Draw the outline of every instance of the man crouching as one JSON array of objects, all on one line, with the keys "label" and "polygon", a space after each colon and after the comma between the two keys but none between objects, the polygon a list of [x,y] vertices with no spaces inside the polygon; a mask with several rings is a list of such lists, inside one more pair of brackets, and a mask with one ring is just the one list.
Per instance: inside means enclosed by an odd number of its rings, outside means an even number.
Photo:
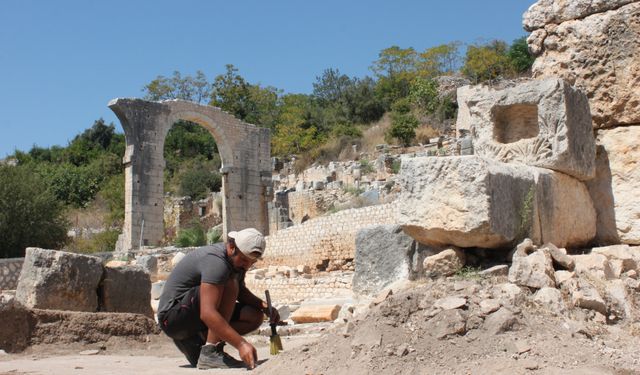
[{"label": "man crouching", "polygon": [[[250,369],[254,369],[257,359],[256,348],[241,336],[257,329],[263,321],[263,313],[268,314],[267,303],[256,296],[247,289],[244,282],[245,272],[264,254],[265,240],[262,234],[253,227],[235,232],[228,232],[228,241],[200,248],[189,253],[176,265],[165,284],[160,300],[158,312],[158,321],[161,328],[174,342],[192,366],[196,366],[200,369],[244,367],[243,362]],[[228,343],[238,350],[241,362],[224,352],[224,343]],[[276,310],[272,309],[271,322],[279,322],[279,317]]]}]

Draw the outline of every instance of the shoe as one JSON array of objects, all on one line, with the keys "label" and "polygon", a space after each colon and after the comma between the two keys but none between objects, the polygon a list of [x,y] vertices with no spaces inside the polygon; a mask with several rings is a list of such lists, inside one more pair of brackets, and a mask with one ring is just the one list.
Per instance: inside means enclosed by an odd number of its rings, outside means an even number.
[{"label": "shoe", "polygon": [[202,339],[198,336],[194,336],[186,339],[180,340],[173,339],[175,344],[178,348],[185,356],[189,362],[193,367],[197,366],[202,347],[204,343]]},{"label": "shoe", "polygon": [[224,343],[216,345],[204,345],[201,349],[197,366],[198,369],[217,369],[240,368],[244,368],[244,362],[238,360],[223,351]]}]

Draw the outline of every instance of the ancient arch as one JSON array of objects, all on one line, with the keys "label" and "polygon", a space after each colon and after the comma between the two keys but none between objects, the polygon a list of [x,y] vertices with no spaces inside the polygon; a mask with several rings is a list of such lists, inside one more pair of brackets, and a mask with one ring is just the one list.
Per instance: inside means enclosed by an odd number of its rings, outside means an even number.
[{"label": "ancient arch", "polygon": [[267,204],[272,198],[270,152],[270,130],[245,123],[218,108],[180,100],[153,102],[138,99],[118,98],[109,102],[109,106],[119,118],[125,133],[126,149],[123,161],[125,168],[125,222],[118,250],[136,249],[141,245],[158,245],[163,237],[163,198],[164,194],[163,175],[165,164],[163,153],[165,138],[172,125],[179,120],[187,120],[200,124],[212,134],[218,146],[222,162],[223,218],[223,233],[248,227],[254,227],[268,234],[268,217]]}]

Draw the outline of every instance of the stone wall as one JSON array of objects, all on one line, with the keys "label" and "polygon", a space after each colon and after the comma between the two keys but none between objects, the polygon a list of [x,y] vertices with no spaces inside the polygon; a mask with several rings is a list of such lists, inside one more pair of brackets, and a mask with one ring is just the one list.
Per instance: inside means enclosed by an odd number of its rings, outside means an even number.
[{"label": "stone wall", "polygon": [[23,264],[24,258],[10,258],[6,259],[0,259],[0,290],[15,290],[17,286],[18,280]]},{"label": "stone wall", "polygon": [[313,275],[305,274],[289,277],[281,274],[277,274],[273,276],[261,276],[258,274],[247,274],[245,281],[247,287],[257,296],[264,299],[264,291],[268,289],[272,299],[276,305],[285,303],[289,304],[317,298],[352,298],[352,284],[353,272],[330,272]]},{"label": "stone wall", "polygon": [[395,224],[397,219],[397,205],[392,203],[382,205],[346,210],[329,215],[309,220],[299,225],[282,230],[267,237],[267,247],[264,258],[258,266],[263,267],[271,265],[283,265],[295,267],[299,265],[306,265],[314,269],[323,270],[327,268],[330,262],[348,262],[354,259],[355,253],[355,240],[358,230],[367,226],[379,224]]}]

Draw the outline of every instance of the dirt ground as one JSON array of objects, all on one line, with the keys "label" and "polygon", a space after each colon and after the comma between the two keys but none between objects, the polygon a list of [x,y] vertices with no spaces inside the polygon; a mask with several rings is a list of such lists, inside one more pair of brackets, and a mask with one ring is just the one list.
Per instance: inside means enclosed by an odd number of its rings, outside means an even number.
[{"label": "dirt ground", "polygon": [[[268,337],[255,335],[249,337],[258,349],[260,364],[253,372],[257,374],[387,374],[640,374],[640,323],[632,319],[608,323],[589,310],[571,309],[561,314],[546,310],[531,302],[529,291],[509,295],[504,279],[459,280],[451,279],[412,285],[407,289],[393,294],[377,305],[371,305],[367,312],[357,313],[347,321],[334,324],[323,333],[282,337],[285,351],[274,357],[268,354]],[[114,337],[103,343],[84,345],[80,343],[58,345],[52,344],[31,346],[22,353],[0,355],[0,374],[184,374],[200,372],[190,367],[168,338],[161,335],[150,335],[146,342]],[[207,374],[245,372],[245,370],[208,370]],[[79,354],[93,349],[96,354]],[[232,347],[230,353],[237,356]]]}]

